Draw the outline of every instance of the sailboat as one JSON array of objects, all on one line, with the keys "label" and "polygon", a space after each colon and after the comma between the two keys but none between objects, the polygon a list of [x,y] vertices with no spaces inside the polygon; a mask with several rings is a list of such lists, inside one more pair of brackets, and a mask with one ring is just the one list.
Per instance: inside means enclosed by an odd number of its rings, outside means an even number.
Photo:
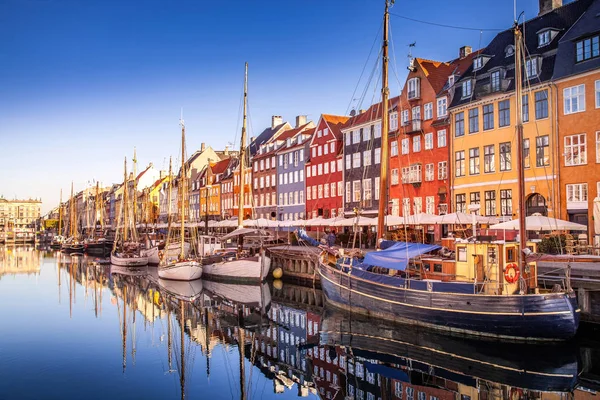
[{"label": "sailboat", "polygon": [[124,165],[124,175],[123,192],[121,204],[121,211],[119,215],[119,221],[117,229],[117,234],[114,242],[112,251],[110,256],[111,264],[118,266],[135,267],[140,267],[147,266],[148,262],[148,258],[140,254],[140,246],[137,237],[137,230],[131,222],[129,218],[129,181],[127,175],[127,163],[125,158]]},{"label": "sailboat", "polygon": [[[186,241],[185,229],[186,215],[190,214],[186,212],[188,183],[186,166],[185,161],[185,127],[183,119],[181,120],[182,132],[182,143],[181,166],[178,192],[180,209],[180,224],[179,228],[173,228],[169,223],[169,230],[167,238],[166,247],[167,251],[162,258],[158,268],[158,274],[160,278],[165,279],[184,281],[190,281],[198,279],[202,276],[203,268],[195,254],[195,248]],[[171,250],[173,244],[177,244],[177,251],[174,255]],[[193,240],[193,228],[190,229],[190,240]],[[178,237],[174,236],[178,233]]]},{"label": "sailboat", "polygon": [[[580,322],[576,297],[568,281],[566,287],[544,292],[537,285],[536,265],[526,263],[527,244],[525,239],[524,210],[519,213],[521,231],[519,243],[505,242],[456,241],[456,256],[452,258],[433,254],[440,246],[411,243],[383,241],[384,225],[387,203],[383,201],[379,202],[378,229],[380,248],[389,247],[385,250],[368,253],[363,258],[351,257],[326,249],[320,254],[318,269],[324,294],[329,303],[340,308],[396,322],[422,326],[449,332],[511,340],[536,341],[571,339],[576,333]],[[390,0],[385,0],[382,81],[381,187],[381,199],[387,199],[388,103],[388,25]],[[515,46],[516,109],[520,111],[523,48],[521,27],[515,22],[514,32]],[[524,205],[524,185],[522,151],[522,115],[517,111],[516,139],[519,174],[519,204]]]},{"label": "sailboat", "polygon": [[[99,182],[97,181],[94,199],[94,211],[93,225],[90,238],[86,241],[85,245],[86,253],[90,255],[105,257],[109,255],[114,244],[112,240],[110,240],[103,236],[104,229],[103,206],[100,195]],[[98,221],[100,224],[100,230],[101,234],[98,233]]]},{"label": "sailboat", "polygon": [[63,214],[62,193],[62,188],[60,192],[59,215],[59,222],[57,231],[57,235],[55,235],[52,239],[50,246],[52,249],[59,250],[61,247],[65,239],[63,235],[62,234]]},{"label": "sailboat", "polygon": [[267,277],[270,267],[271,260],[265,253],[265,249],[261,248],[258,256],[252,257],[242,257],[244,235],[252,234],[256,234],[256,230],[243,227],[244,210],[243,212],[244,200],[245,166],[246,148],[247,106],[247,99],[248,65],[246,62],[245,69],[243,115],[243,120],[240,144],[240,161],[239,165],[240,171],[240,184],[238,204],[238,228],[231,233],[221,238],[221,241],[231,237],[238,237],[238,245],[237,258],[233,260],[225,260],[221,259],[217,256],[209,257],[204,260],[204,278],[207,279],[233,282],[252,283],[258,283],[264,281]]},{"label": "sailboat", "polygon": [[84,251],[84,246],[80,239],[80,237],[77,226],[77,215],[76,204],[74,199],[73,190],[73,182],[71,188],[71,194],[69,210],[69,237],[62,243],[61,250],[67,254],[76,255],[83,255]]}]

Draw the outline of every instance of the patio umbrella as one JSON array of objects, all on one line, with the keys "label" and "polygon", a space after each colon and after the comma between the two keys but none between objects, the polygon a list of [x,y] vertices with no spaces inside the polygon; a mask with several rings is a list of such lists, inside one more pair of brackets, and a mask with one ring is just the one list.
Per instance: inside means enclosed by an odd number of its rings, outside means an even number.
[{"label": "patio umbrella", "polygon": [[389,215],[385,216],[385,224],[386,226],[390,226],[403,225],[404,223],[404,218],[399,216],[392,215]]},{"label": "patio umbrella", "polygon": [[428,225],[437,223],[441,216],[425,213],[420,213],[404,217],[406,225]]},{"label": "patio umbrella", "polygon": [[[540,215],[538,213],[526,217],[525,222],[526,230],[531,231],[542,231],[565,230],[571,230],[586,231],[587,227],[584,225],[572,222]],[[517,219],[490,226],[490,229],[499,229],[514,230],[519,229],[519,220]]]},{"label": "patio umbrella", "polygon": [[377,219],[373,218],[363,217],[358,217],[358,219],[358,223],[356,220],[357,218],[353,217],[354,218],[351,218],[340,220],[333,225],[336,226],[348,226],[348,227],[352,226],[357,222],[357,226],[372,226],[377,224]]},{"label": "patio umbrella", "polygon": [[[436,218],[435,224],[451,224],[449,225],[458,224],[473,224],[473,215],[460,212],[456,212],[449,214],[441,215]],[[498,219],[494,217],[488,217],[476,215],[476,222],[480,224],[488,224],[497,223]]]}]

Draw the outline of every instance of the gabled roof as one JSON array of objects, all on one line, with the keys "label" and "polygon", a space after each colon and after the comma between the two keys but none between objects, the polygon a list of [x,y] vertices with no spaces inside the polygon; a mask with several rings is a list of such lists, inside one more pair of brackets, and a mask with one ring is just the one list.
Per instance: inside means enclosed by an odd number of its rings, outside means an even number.
[{"label": "gabled roof", "polygon": [[257,153],[261,145],[266,143],[272,139],[282,128],[287,127],[288,129],[292,128],[288,122],[285,122],[273,128],[271,127],[267,128],[250,143],[249,147],[250,155],[253,156]]},{"label": "gabled roof", "polygon": [[[525,51],[528,56],[544,56],[538,77],[530,80],[529,84],[536,84],[550,80],[554,70],[555,54],[560,40],[567,30],[577,21],[594,0],[576,0],[522,23],[520,27],[524,35]],[[459,82],[461,83],[467,79],[476,79],[473,89],[473,96],[468,98],[462,98],[462,85],[456,85],[456,92],[450,107],[454,107],[474,101],[489,95],[485,88],[489,83],[489,71],[504,68],[507,74],[505,78],[507,82],[503,87],[504,92],[514,91],[514,56],[506,57],[506,49],[510,46],[514,46],[514,33],[512,28],[497,34],[487,47],[482,52],[491,57],[478,71],[473,71],[472,63],[465,72]],[[546,28],[552,28],[557,31],[556,35],[550,43],[538,48],[538,32]],[[523,84],[527,85],[525,78]]]},{"label": "gabled roof", "polygon": [[[308,140],[305,140],[300,143],[297,142],[288,147],[288,146],[284,145],[278,148],[277,152],[290,150],[301,146],[305,146],[306,144],[310,139],[306,139]],[[307,135],[310,137],[312,137],[316,129],[317,128],[310,128],[299,133],[297,136]]]},{"label": "gabled roof", "polygon": [[230,162],[231,158],[228,158],[221,160],[213,164],[211,164],[211,169],[212,173],[216,175],[225,172]]},{"label": "gabled roof", "polygon": [[[350,118],[341,128],[343,130],[349,129],[355,126],[365,124],[369,122],[374,121],[381,119],[382,109],[382,102],[379,102],[372,105],[365,111]],[[399,95],[388,100],[389,109],[392,109],[399,99]]]},{"label": "gabled roof", "polygon": [[321,118],[326,122],[328,126],[330,131],[336,139],[342,140],[342,135],[341,128],[347,123],[350,118],[349,116],[342,116],[326,114],[322,114]]},{"label": "gabled roof", "polygon": [[312,123],[310,122],[307,123],[298,127],[286,130],[280,135],[275,139],[277,140],[281,140],[285,141],[289,138],[293,138],[294,137],[299,133],[308,128],[308,126]]}]

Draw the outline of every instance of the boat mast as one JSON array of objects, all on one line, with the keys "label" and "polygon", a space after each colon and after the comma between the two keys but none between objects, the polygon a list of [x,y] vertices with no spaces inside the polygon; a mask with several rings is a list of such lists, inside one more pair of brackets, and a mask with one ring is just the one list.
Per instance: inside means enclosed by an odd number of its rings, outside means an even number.
[{"label": "boat mast", "polygon": [[59,216],[59,218],[58,235],[61,235],[62,233],[62,222],[63,212],[62,193],[62,188],[60,191]]},{"label": "boat mast", "polygon": [[180,300],[181,324],[180,332],[181,340],[180,352],[181,356],[181,372],[180,376],[181,394],[181,399],[183,400],[185,397],[185,348],[184,339],[185,321],[185,317],[184,304],[183,300]]},{"label": "boat mast", "polygon": [[171,215],[172,211],[171,207],[172,197],[172,157],[170,157],[169,168],[169,176],[168,189],[167,200],[168,204],[167,221],[168,225],[167,230],[167,244],[169,240],[169,234],[171,230]]},{"label": "boat mast", "polygon": [[123,218],[123,244],[128,240],[128,221],[127,216],[128,212],[128,198],[127,194],[128,190],[127,167],[126,158],[125,156],[124,163],[124,185],[123,183],[124,188],[122,200]]},{"label": "boat mast", "polygon": [[515,47],[515,82],[516,126],[516,153],[518,180],[518,190],[519,208],[518,212],[519,218],[519,249],[518,266],[522,274],[526,265],[526,257],[524,250],[526,247],[525,204],[525,185],[523,155],[523,132],[522,109],[521,103],[522,101],[522,50],[522,32],[516,20],[515,23],[514,31]]},{"label": "boat mast", "polygon": [[138,199],[137,190],[137,162],[136,149],[134,146],[134,154],[132,162],[133,162],[133,228],[137,230],[137,197]]},{"label": "boat mast", "polygon": [[246,61],[245,66],[243,108],[243,122],[240,143],[240,161],[239,163],[240,171],[239,175],[240,179],[239,185],[238,218],[238,228],[243,228],[244,212],[244,205],[243,198],[244,200],[245,157],[246,136],[247,120],[247,90],[248,68],[248,64]]},{"label": "boat mast", "polygon": [[185,153],[185,128],[184,121],[185,120],[181,119],[182,133],[182,138],[181,169],[180,188],[178,192],[180,192],[181,214],[180,247],[180,259],[184,259],[185,254],[184,250],[185,228],[185,205],[186,183]]},{"label": "boat mast", "polygon": [[74,211],[73,206],[74,208],[73,193],[73,183],[72,181],[71,189],[71,193],[69,211],[69,218],[70,222],[69,231],[69,236],[73,238],[74,232],[74,226],[73,228],[74,222]]},{"label": "boat mast", "polygon": [[[389,95],[388,78],[388,35],[389,13],[389,5],[395,0],[385,0],[385,8],[383,26],[382,64],[382,101],[381,134],[381,152],[379,201],[378,214],[377,234],[379,239],[383,239],[385,235],[385,217],[387,213],[387,183],[388,179],[387,175],[388,171],[388,99]],[[377,248],[380,242],[378,239]]]}]

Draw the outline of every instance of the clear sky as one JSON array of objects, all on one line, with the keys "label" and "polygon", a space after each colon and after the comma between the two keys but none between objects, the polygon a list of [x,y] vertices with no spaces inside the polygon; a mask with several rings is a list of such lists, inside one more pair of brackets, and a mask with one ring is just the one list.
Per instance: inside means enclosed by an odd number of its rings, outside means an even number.
[{"label": "clear sky", "polygon": [[[106,185],[122,180],[123,156],[131,157],[136,146],[140,167],[152,162],[159,168],[168,168],[168,157],[180,151],[178,122],[182,107],[186,123],[189,155],[204,142],[218,150],[239,138],[240,116],[244,61],[249,61],[249,101],[250,135],[257,135],[270,124],[270,115],[281,115],[293,124],[296,115],[303,114],[316,121],[321,113],[346,114],[350,105],[358,108],[380,45],[383,0],[84,0],[0,0],[0,194],[8,198],[42,197],[44,213],[57,204],[61,187],[66,199],[72,180],[76,190],[82,190],[94,179]],[[392,96],[398,93],[406,74],[408,44],[416,41],[413,56],[445,61],[457,58],[459,46],[484,47],[495,33],[453,29],[423,24],[392,16],[392,69],[390,83]],[[513,0],[397,1],[391,11],[398,15],[439,23],[479,28],[510,28],[513,18]],[[519,0],[516,8],[530,18],[537,14],[538,0]],[[373,102],[375,90],[369,88],[361,109]],[[365,77],[358,81],[366,63]],[[368,59],[374,41],[377,47]]]}]

